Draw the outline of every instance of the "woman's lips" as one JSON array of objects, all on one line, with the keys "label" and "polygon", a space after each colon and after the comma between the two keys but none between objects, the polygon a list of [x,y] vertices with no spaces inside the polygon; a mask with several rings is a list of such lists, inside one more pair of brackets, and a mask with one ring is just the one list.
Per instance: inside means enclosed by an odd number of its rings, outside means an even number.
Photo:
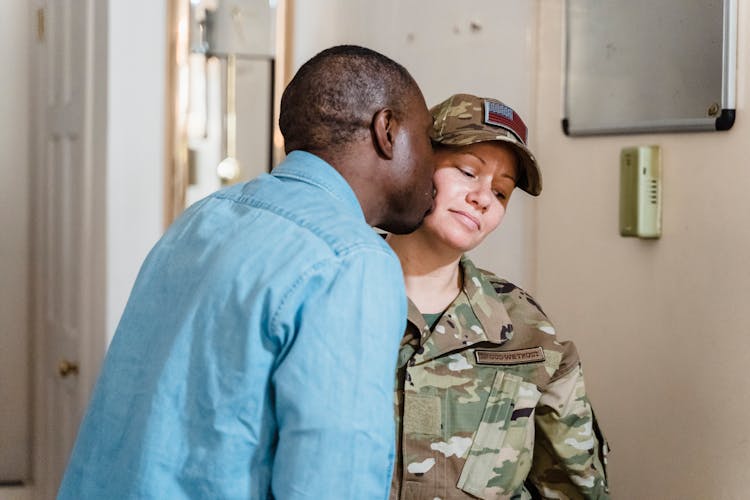
[{"label": "woman's lips", "polygon": [[466,212],[458,210],[451,210],[451,212],[457,215],[459,219],[468,227],[472,229],[479,230],[481,226],[479,220],[472,215]]}]

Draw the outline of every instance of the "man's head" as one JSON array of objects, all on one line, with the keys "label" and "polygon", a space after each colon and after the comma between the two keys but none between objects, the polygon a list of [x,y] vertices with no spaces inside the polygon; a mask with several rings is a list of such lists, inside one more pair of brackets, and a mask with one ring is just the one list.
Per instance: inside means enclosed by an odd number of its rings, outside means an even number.
[{"label": "man's head", "polygon": [[419,225],[432,204],[432,152],[429,133],[432,121],[416,82],[402,66],[381,54],[366,48],[346,45],[330,48],[316,55],[301,67],[282,95],[279,125],[285,140],[285,151],[302,150],[318,155],[336,168],[354,189],[369,223],[395,233],[410,232]]}]

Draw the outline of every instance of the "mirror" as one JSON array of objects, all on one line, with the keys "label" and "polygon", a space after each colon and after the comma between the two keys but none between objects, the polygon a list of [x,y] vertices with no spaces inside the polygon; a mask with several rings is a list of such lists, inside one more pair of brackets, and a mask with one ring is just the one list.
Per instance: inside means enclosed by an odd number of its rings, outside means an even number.
[{"label": "mirror", "polygon": [[171,138],[168,174],[167,213],[165,219],[168,224],[188,206],[224,186],[248,180],[270,170],[278,156],[274,146],[276,70],[276,30],[277,2],[267,0],[174,0],[172,6],[173,38],[170,49],[170,67],[171,111],[169,131]]}]

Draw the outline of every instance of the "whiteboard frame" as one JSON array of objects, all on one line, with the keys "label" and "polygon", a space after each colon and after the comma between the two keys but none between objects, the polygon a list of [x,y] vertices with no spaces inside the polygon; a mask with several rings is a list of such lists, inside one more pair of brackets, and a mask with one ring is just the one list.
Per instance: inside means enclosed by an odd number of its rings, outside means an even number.
[{"label": "whiteboard frame", "polygon": [[[601,2],[601,0],[565,0],[565,41],[562,127],[565,134],[571,136],[660,132],[728,131],[734,123],[736,112],[737,20],[737,0],[720,0],[723,22],[721,28],[721,74],[700,75],[710,81],[708,85],[715,89],[714,107],[706,106],[700,113],[691,108],[689,116],[682,109],[670,116],[668,106],[658,110],[661,116],[652,116],[655,106],[641,104],[632,96],[633,88],[654,91],[654,86],[672,84],[660,81],[656,72],[636,69],[613,85],[611,79],[599,78],[596,72],[602,65],[602,61],[593,56],[587,61],[588,54],[570,54],[574,47],[603,47],[609,32],[627,29],[617,12],[596,18],[594,14],[580,22],[581,17],[595,10],[586,8],[588,2]],[[654,34],[658,41],[647,48],[666,46],[678,52],[682,47],[674,42],[670,45],[671,29]],[[639,9],[636,2],[618,2],[615,9],[630,9],[629,16],[651,16],[651,9]],[[592,29],[571,29],[573,8],[577,9],[577,21]],[[605,85],[613,99],[603,99],[598,89]],[[585,78],[575,78],[573,74],[582,75],[581,60],[584,60]],[[671,0],[677,10],[686,0]],[[689,36],[712,36],[698,30]],[[628,89],[618,96],[619,84]],[[572,68],[571,60],[575,60],[578,66]],[[686,52],[678,57],[691,57]],[[660,89],[670,92],[672,87]],[[643,54],[645,60],[649,54]]]}]

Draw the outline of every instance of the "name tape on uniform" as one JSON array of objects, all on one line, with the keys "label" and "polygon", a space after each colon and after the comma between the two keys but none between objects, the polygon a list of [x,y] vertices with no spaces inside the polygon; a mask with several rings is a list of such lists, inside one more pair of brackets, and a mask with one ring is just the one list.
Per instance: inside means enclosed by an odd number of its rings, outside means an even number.
[{"label": "name tape on uniform", "polygon": [[477,364],[496,365],[511,365],[541,362],[545,361],[545,355],[541,346],[532,348],[509,351],[494,351],[476,350],[474,353]]}]

